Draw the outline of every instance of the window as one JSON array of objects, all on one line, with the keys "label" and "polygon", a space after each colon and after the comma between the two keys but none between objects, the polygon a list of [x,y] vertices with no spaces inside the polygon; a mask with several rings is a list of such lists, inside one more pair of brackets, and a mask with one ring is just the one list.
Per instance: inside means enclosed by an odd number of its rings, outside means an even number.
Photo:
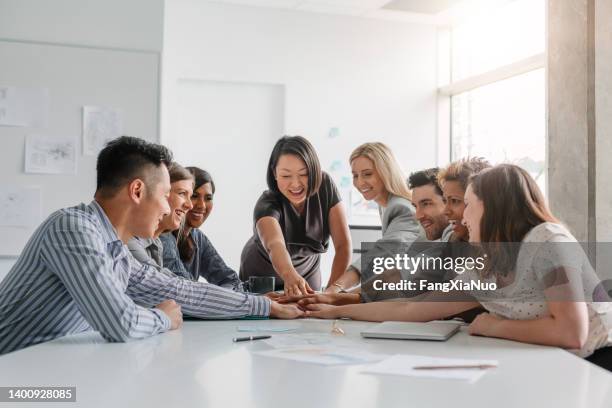
[{"label": "window", "polygon": [[448,128],[443,130],[451,133],[450,152],[451,160],[469,156],[482,156],[494,163],[510,162],[519,165],[531,173],[545,193],[546,189],[546,115],[544,55],[545,47],[545,0],[514,0],[495,10],[452,27],[446,47],[449,47],[450,83],[440,88],[440,93],[451,98],[449,106],[451,119]]},{"label": "window", "polygon": [[452,97],[452,142],[451,151],[453,160],[469,156],[482,156],[495,163],[510,162],[519,165],[532,174],[544,192],[545,190],[545,87],[544,68],[533,71],[464,92]]},{"label": "window", "polygon": [[456,81],[484,73],[544,52],[545,48],[545,2],[541,0],[510,0],[506,5],[493,10],[484,15],[478,16],[453,26],[451,30],[452,66],[452,80]]}]

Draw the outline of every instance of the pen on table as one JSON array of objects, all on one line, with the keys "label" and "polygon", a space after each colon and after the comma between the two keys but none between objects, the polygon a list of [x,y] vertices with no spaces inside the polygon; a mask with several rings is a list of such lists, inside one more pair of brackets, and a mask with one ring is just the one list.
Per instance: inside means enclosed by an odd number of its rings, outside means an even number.
[{"label": "pen on table", "polygon": [[267,335],[264,335],[260,336],[253,336],[241,337],[237,337],[233,338],[233,342],[251,341],[255,340],[268,339],[272,337],[273,336]]},{"label": "pen on table", "polygon": [[497,367],[496,365],[488,364],[479,364],[477,365],[450,365],[444,366],[440,365],[432,366],[416,366],[412,368],[415,369],[426,370],[443,369],[470,369],[474,368],[481,369],[493,368]]}]

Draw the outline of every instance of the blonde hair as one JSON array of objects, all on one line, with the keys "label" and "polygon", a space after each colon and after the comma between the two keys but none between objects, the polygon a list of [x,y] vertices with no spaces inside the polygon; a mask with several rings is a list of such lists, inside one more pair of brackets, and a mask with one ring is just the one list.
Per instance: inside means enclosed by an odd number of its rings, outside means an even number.
[{"label": "blonde hair", "polygon": [[365,157],[372,161],[376,170],[380,176],[387,191],[391,194],[402,197],[408,200],[412,200],[412,195],[409,189],[406,181],[406,177],[395,157],[390,149],[385,144],[378,142],[373,142],[369,143],[365,143],[354,149],[350,156],[349,163],[352,163],[357,157]]}]

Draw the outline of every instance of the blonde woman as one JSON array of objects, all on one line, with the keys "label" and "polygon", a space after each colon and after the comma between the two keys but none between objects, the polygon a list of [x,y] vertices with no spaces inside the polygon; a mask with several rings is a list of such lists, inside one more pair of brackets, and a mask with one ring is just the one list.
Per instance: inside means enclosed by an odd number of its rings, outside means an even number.
[{"label": "blonde woman", "polygon": [[[378,204],[382,227],[382,238],[377,242],[396,242],[411,243],[415,241],[420,233],[419,225],[415,217],[414,207],[411,201],[411,193],[407,185],[405,176],[391,150],[385,144],[378,142],[361,144],[351,154],[349,160],[353,177],[353,184],[366,200],[374,201]],[[331,283],[323,294],[309,296],[309,302],[331,303],[335,304],[356,303],[360,301],[360,292],[358,288],[346,293],[350,289],[358,285],[361,279],[361,260],[357,258],[338,279]],[[365,280],[371,276],[364,276]],[[284,299],[287,301],[295,299]]]}]

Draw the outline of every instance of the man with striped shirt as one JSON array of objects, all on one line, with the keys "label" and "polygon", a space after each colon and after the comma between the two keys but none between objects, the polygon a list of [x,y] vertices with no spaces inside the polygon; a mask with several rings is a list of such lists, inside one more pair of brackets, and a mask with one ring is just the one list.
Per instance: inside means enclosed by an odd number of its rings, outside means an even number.
[{"label": "man with striped shirt", "polygon": [[202,282],[194,282],[165,274],[152,266],[140,263],[131,256],[125,244],[134,236],[151,237],[163,217],[169,212],[168,197],[170,184],[167,166],[171,160],[171,153],[165,147],[130,137],[122,137],[110,142],[100,153],[97,164],[97,187],[94,202],[56,211],[37,229],[26,245],[15,265],[0,285],[0,355],[69,334],[94,329],[109,341],[123,341],[145,337],[181,327],[183,313],[204,318],[235,318],[248,315],[290,318],[301,316],[302,312],[294,306],[284,306],[265,298],[232,291]]}]

